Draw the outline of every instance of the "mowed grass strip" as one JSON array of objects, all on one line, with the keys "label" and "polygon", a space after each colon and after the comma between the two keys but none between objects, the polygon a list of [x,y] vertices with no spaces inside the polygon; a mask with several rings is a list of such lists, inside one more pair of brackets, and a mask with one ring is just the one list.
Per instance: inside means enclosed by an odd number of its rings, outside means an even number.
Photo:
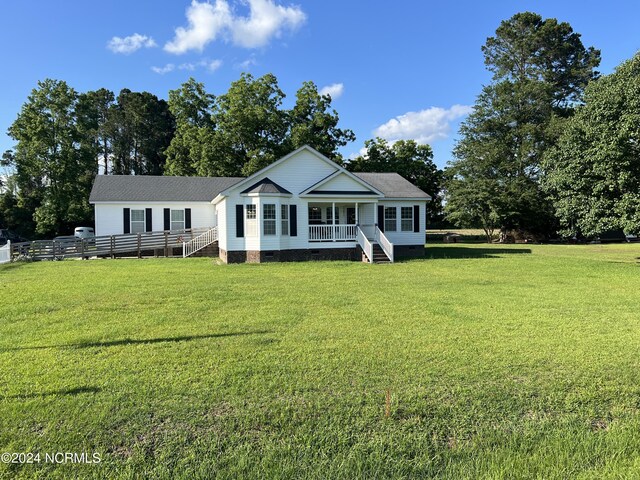
[{"label": "mowed grass strip", "polygon": [[[175,478],[630,478],[640,472],[640,306],[639,269],[640,245],[582,246],[497,245],[428,245],[427,258],[386,265],[332,262],[222,266],[207,259],[163,259],[44,262],[0,266],[0,451],[5,452],[93,452],[101,454],[100,465],[0,465],[2,477]],[[385,391],[391,391],[391,414],[385,417]]]}]

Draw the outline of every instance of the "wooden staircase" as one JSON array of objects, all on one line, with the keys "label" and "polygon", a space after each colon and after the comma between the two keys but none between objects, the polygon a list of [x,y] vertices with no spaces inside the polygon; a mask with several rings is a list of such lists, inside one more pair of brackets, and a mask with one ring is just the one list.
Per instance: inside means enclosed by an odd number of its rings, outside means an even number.
[{"label": "wooden staircase", "polygon": [[373,256],[372,263],[379,263],[377,264],[386,263],[391,263],[391,261],[382,248],[378,243],[373,243]]}]

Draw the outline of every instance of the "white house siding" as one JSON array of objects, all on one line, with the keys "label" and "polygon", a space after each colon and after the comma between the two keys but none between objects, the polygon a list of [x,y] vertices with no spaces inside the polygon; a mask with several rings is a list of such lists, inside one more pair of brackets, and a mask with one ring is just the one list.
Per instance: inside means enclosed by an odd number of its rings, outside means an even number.
[{"label": "white house siding", "polygon": [[342,173],[322,184],[317,187],[318,190],[325,191],[367,191],[371,189],[351,178],[347,174]]},{"label": "white house siding", "polygon": [[[396,224],[396,231],[388,231],[385,229],[384,235],[395,245],[423,245],[425,241],[426,219],[425,215],[426,201],[395,201],[380,199],[378,204],[387,207],[397,207]],[[419,232],[405,232],[401,232],[401,211],[400,207],[412,207],[415,205],[420,205],[420,227]],[[378,225],[382,225],[384,220],[381,217],[378,221]]]},{"label": "white house siding", "polygon": [[322,160],[308,150],[302,150],[294,156],[270,169],[246,183],[240,190],[242,190],[266,177],[289,191],[294,195],[297,195],[309,187],[335,172],[337,168]]},{"label": "white house siding", "polygon": [[191,208],[191,228],[209,228],[215,226],[215,210],[213,205],[208,202],[183,202],[179,203],[135,202],[121,203],[95,203],[95,223],[97,236],[123,234],[123,208],[138,209],[152,208],[152,226],[153,231],[160,231],[164,230],[164,208],[177,209]]},{"label": "white house siding", "polygon": [[229,226],[227,223],[229,216],[227,215],[226,206],[227,202],[224,200],[218,204],[214,206],[218,229],[219,247],[222,249],[227,250],[227,236],[229,231]]}]

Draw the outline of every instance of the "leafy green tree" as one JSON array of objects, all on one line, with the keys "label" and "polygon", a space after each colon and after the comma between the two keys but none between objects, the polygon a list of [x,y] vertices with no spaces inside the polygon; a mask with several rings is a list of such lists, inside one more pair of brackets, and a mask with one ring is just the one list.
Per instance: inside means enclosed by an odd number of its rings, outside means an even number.
[{"label": "leafy green tree", "polygon": [[245,73],[237,81],[233,82],[227,92],[217,97],[206,92],[203,84],[191,79],[169,94],[169,107],[176,119],[176,133],[166,153],[167,159],[166,173],[173,175],[234,176],[249,175],[271,163],[294,149],[306,144],[339,162],[343,161],[337,149],[355,139],[352,130],[338,128],[339,117],[336,111],[331,109],[331,97],[319,95],[316,85],[308,81],[298,90],[295,106],[289,110],[281,108],[285,95],[279,87],[276,77],[270,74],[257,78]]},{"label": "leafy green tree", "polygon": [[204,84],[196,82],[192,77],[178,89],[169,91],[169,109],[176,121],[176,131],[166,152],[167,159],[165,173],[169,175],[206,175],[211,172],[210,167],[219,160],[206,155],[212,152],[211,146],[213,139],[215,126],[212,116],[215,103],[215,96],[206,92]]},{"label": "leafy green tree", "polygon": [[112,153],[112,140],[109,127],[109,113],[114,103],[114,94],[109,90],[102,88],[98,90],[79,94],[77,108],[77,124],[82,154],[90,156],[96,165],[96,173],[109,174],[109,159]]},{"label": "leafy green tree", "polygon": [[544,186],[551,196],[556,213],[562,224],[562,234],[595,236],[612,229],[622,229],[629,233],[640,233],[640,52],[631,59],[620,65],[613,74],[601,78],[589,85],[585,91],[584,106],[579,107],[574,117],[570,119],[557,145],[546,153],[544,161]]},{"label": "leafy green tree", "polygon": [[559,23],[555,18],[544,19],[538,14],[530,12],[522,12],[501,23],[496,32],[496,36],[488,38],[486,43],[482,48],[488,70],[494,74],[494,82],[506,81],[517,83],[532,81],[540,82],[545,86],[553,107],[558,111],[570,112],[572,104],[580,101],[582,93],[588,82],[597,76],[596,69],[600,62],[600,51],[591,47],[585,48],[580,39],[580,34],[574,32],[570,24],[563,22]]},{"label": "leafy green tree", "polygon": [[[538,14],[524,12],[504,21],[483,48],[485,62],[494,75],[493,83],[484,87],[476,102],[473,111],[460,128],[461,139],[454,150],[454,160],[449,167],[446,198],[448,218],[461,226],[468,226],[468,222],[482,225],[485,230],[496,223],[502,231],[515,230],[541,236],[550,234],[558,227],[551,204],[540,187],[541,163],[545,151],[555,144],[566,120],[570,116],[588,81],[598,75],[593,69],[599,64],[599,52],[592,48],[586,49],[568,24],[552,19],[543,20]],[[481,209],[472,204],[479,198],[493,198],[488,207]],[[471,197],[470,191],[478,192]]]},{"label": "leafy green tree", "polygon": [[216,131],[212,148],[218,155],[222,168],[220,173],[249,175],[268,165],[287,153],[284,146],[288,131],[287,114],[281,107],[285,94],[279,88],[276,77],[270,73],[256,79],[250,74],[243,73],[238,81],[233,82],[226,93],[218,97],[213,117],[216,127]]},{"label": "leafy green tree", "polygon": [[436,224],[442,220],[442,213],[441,192],[443,180],[443,172],[439,170],[433,161],[433,151],[429,145],[422,145],[412,140],[400,140],[390,145],[387,141],[381,138],[365,140],[365,147],[366,153],[357,157],[346,164],[347,169],[354,172],[394,172],[399,174],[431,196],[433,200],[427,204],[427,224]]},{"label": "leafy green tree", "polygon": [[338,128],[339,118],[338,113],[331,106],[331,97],[327,95],[320,95],[316,85],[311,81],[303,83],[296,95],[296,104],[288,113],[290,126],[289,141],[291,150],[307,145],[339,163],[344,163],[338,149],[355,140],[355,136],[352,130]]},{"label": "leafy green tree", "polygon": [[123,89],[118,96],[116,103],[110,107],[108,125],[106,129],[112,139],[113,173],[126,175],[130,174],[143,175],[162,175],[166,161],[165,152],[170,144],[175,127],[175,122],[166,102],[147,92],[133,92],[128,89]]},{"label": "leafy green tree", "polygon": [[18,204],[33,207],[37,233],[41,235],[53,235],[67,231],[74,225],[91,220],[93,212],[87,201],[96,166],[78,151],[79,135],[75,120],[78,94],[64,82],[48,79],[38,83],[38,87],[32,91],[17,118],[9,129],[9,133],[17,142],[12,160],[15,169],[17,186],[19,190]]}]

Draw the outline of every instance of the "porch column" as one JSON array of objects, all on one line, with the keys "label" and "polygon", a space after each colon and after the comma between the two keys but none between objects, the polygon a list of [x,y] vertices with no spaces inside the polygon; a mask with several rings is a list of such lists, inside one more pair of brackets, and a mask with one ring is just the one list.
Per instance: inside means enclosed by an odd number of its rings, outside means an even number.
[{"label": "porch column", "polygon": [[355,208],[355,222],[357,226],[359,223],[358,205],[358,204],[356,201]]},{"label": "porch column", "polygon": [[336,219],[335,202],[332,202],[332,234],[333,242],[337,241],[336,240]]}]

